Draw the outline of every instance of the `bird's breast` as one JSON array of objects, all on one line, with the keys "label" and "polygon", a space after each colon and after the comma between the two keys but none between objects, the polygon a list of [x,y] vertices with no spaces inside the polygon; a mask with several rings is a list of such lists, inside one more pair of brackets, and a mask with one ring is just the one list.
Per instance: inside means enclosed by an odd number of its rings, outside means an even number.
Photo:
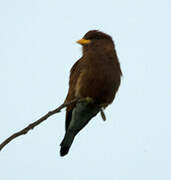
[{"label": "bird's breast", "polygon": [[75,96],[78,97],[91,97],[98,100],[101,103],[109,103],[113,101],[116,92],[119,86],[120,82],[120,76],[118,72],[114,62],[109,60],[110,61],[95,61],[87,62],[81,72],[77,80],[77,82],[75,88]]}]

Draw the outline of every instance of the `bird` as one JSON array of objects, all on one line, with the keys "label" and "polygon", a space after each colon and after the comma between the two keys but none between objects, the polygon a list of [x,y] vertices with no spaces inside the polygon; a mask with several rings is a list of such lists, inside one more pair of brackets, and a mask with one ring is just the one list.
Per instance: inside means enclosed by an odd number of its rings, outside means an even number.
[{"label": "bird", "polygon": [[64,103],[67,103],[77,98],[84,98],[86,101],[81,101],[70,105],[66,107],[65,128],[65,135],[61,143],[60,156],[64,156],[68,153],[71,146],[76,135],[87,125],[90,120],[100,112],[101,108],[105,108],[112,103],[119,88],[121,81],[122,72],[120,67],[120,63],[116,52],[114,42],[111,36],[101,31],[97,30],[89,30],[81,39],[76,42],[82,46],[82,51],[83,55],[72,67],[70,71],[69,86],[69,90]]}]

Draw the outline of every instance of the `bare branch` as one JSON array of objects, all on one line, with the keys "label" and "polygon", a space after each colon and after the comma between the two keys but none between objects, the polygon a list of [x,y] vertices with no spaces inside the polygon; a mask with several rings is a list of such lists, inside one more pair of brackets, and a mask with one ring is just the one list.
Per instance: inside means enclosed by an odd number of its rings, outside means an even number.
[{"label": "bare branch", "polygon": [[75,99],[69,102],[65,103],[64,103],[57,108],[51,111],[50,111],[45,115],[36,121],[28,125],[28,126],[21,130],[15,133],[9,137],[0,144],[0,151],[10,142],[17,137],[22,136],[20,135],[25,135],[28,131],[39,125],[41,123],[46,120],[51,116],[59,112],[60,112],[60,110],[68,106],[77,102],[83,101],[79,99]]}]

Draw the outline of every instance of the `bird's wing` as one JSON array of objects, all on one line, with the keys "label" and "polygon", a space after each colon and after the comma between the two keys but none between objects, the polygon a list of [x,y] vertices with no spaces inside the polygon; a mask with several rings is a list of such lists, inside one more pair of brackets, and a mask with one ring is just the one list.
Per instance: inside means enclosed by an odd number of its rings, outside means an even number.
[{"label": "bird's wing", "polygon": [[[75,89],[77,81],[81,72],[83,65],[82,67],[82,63],[83,59],[79,59],[73,66],[71,69],[70,73],[69,88],[67,96],[65,100],[65,103],[70,101],[74,99],[75,99]],[[75,105],[76,104],[73,104],[69,106],[66,109],[66,117],[65,128],[67,129],[71,119],[72,115],[72,111]]]}]

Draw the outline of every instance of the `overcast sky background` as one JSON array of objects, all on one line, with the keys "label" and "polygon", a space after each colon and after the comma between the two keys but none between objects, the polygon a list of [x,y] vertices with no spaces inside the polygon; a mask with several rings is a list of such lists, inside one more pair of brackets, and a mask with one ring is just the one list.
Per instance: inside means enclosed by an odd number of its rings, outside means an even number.
[{"label": "overcast sky background", "polygon": [[85,180],[89,179],[108,180],[171,180],[171,174],[171,48],[171,0],[117,0],[102,1],[96,0],[76,1],[38,0],[0,0],[0,142],[15,132],[23,128],[63,102],[68,90],[69,69],[81,56],[81,47],[74,42],[79,39],[88,31],[92,29],[98,29],[111,35],[115,42],[118,55],[124,75],[121,86],[114,102],[106,111],[107,121],[103,122],[100,116],[96,116],[76,138],[68,155],[63,158],[59,156],[59,145],[64,135],[64,122],[65,114],[64,110],[60,113],[55,115],[26,135],[15,139],[0,152],[0,180],[46,180],[50,179],[71,180]]}]

